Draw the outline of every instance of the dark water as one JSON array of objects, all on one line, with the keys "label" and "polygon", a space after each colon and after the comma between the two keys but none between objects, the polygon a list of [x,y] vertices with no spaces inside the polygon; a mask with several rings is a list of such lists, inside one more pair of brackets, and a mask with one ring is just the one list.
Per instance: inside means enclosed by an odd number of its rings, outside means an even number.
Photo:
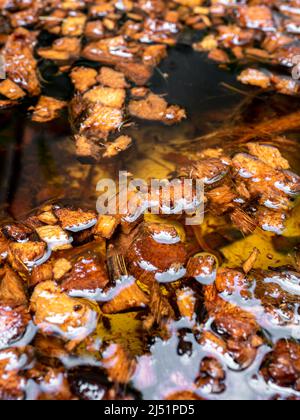
[{"label": "dark water", "polygon": [[[182,153],[189,155],[212,145],[234,150],[237,146],[230,133],[246,124],[251,125],[266,121],[296,110],[299,105],[298,101],[278,95],[261,94],[255,95],[253,91],[237,83],[234,70],[230,72],[222,69],[184,44],[170,52],[169,56],[156,72],[151,82],[151,87],[156,93],[166,94],[168,101],[186,107],[189,119],[177,127],[164,127],[158,124],[135,123],[129,130],[135,141],[134,147],[114,160],[91,166],[83,165],[76,160],[74,146],[71,140],[67,116],[46,126],[32,123],[24,107],[0,113],[0,207],[2,217],[20,217],[47,200],[62,198],[77,202],[82,206],[94,208],[96,201],[96,183],[102,177],[116,177],[119,170],[127,170],[135,176],[143,179],[166,177],[175,170],[177,160]],[[118,315],[110,319],[111,329],[109,336],[103,327],[99,325],[98,334],[103,338],[123,340],[139,357],[138,369],[132,383],[137,389],[141,388],[140,380],[145,370],[154,365],[156,378],[143,392],[144,398],[159,398],[172,392],[187,388],[197,375],[200,362],[207,355],[217,356],[226,368],[228,390],[221,398],[228,399],[242,398],[246,399],[271,397],[276,392],[257,380],[253,379],[268,348],[262,348],[254,364],[244,372],[238,372],[232,360],[227,360],[212,350],[200,349],[191,331],[186,334],[185,340],[191,348],[197,349],[190,358],[186,355],[178,356],[178,330],[190,330],[189,322],[181,321],[173,325],[173,334],[167,342],[158,339],[154,340],[150,354],[143,355],[143,338],[140,333],[140,321],[129,315]],[[239,266],[256,246],[263,251],[258,263],[261,268],[267,268],[270,263],[265,256],[271,252],[277,257],[276,262],[277,266],[291,263],[288,255],[276,254],[271,240],[268,236],[254,235],[222,249],[229,267]],[[292,169],[300,173],[299,133],[291,133],[290,138],[296,141],[292,144],[281,151],[291,161]],[[288,227],[288,235],[295,236],[300,235],[299,211],[295,211]],[[55,94],[67,98],[71,93],[71,89],[64,78],[60,78]],[[47,80],[44,87],[46,93],[54,92],[51,73],[44,69]],[[201,137],[219,129],[219,135],[205,138]],[[216,228],[223,222],[214,220],[213,224]],[[229,128],[229,136],[221,136]],[[204,227],[209,230],[209,219]],[[75,361],[65,360],[66,365]],[[203,327],[210,330],[210,324]]]},{"label": "dark water", "polygon": [[[262,95],[255,99],[248,96],[254,92],[236,83],[234,71],[225,71],[199,53],[195,53],[190,47],[182,45],[171,51],[169,56],[155,73],[150,86],[155,92],[166,95],[169,102],[186,107],[189,119],[184,123],[175,127],[165,127],[158,124],[145,124],[139,121],[129,130],[135,141],[135,146],[112,162],[102,163],[93,167],[80,164],[74,156],[74,147],[71,140],[67,116],[52,123],[40,125],[30,121],[30,116],[24,107],[0,113],[0,208],[14,216],[19,216],[43,201],[63,195],[73,199],[82,198],[82,193],[89,205],[94,205],[96,181],[100,177],[106,175],[114,176],[119,169],[126,169],[138,176],[165,176],[174,166],[174,160],[167,155],[182,150],[191,151],[211,145],[196,140],[199,136],[213,131],[229,123],[235,118],[251,123],[275,116],[296,106],[290,98],[286,99],[277,95],[270,97]],[[41,69],[43,72],[45,93],[67,98],[73,92],[65,77],[53,77],[55,69]],[[215,145],[224,147],[223,142],[217,140]]]},{"label": "dark water", "polygon": [[[242,96],[222,86],[221,82],[235,85],[234,75],[223,71],[187,46],[182,46],[171,51],[169,57],[155,74],[151,82],[151,87],[156,93],[166,94],[170,103],[178,104],[188,109],[189,121],[177,127],[163,127],[158,124],[144,124],[140,122],[130,130],[136,142],[132,149],[112,163],[100,164],[93,168],[79,164],[74,156],[74,150],[70,135],[67,117],[46,125],[39,125],[30,121],[30,117],[24,107],[7,111],[0,114],[0,181],[1,185],[0,200],[1,209],[16,217],[45,200],[65,194],[74,198],[83,196],[77,181],[88,183],[88,189],[84,188],[86,201],[93,200],[96,174],[111,173],[123,166],[131,170],[136,169],[137,175],[141,175],[139,169],[135,167],[137,161],[150,159],[159,160],[169,144],[172,151],[184,142],[187,146],[191,140],[208,131],[216,124],[220,123],[241,100]],[[44,82],[44,93],[66,98],[72,93],[66,78],[52,78],[53,71],[43,69],[47,82]],[[147,171],[149,176],[157,176],[157,168],[153,162],[153,167]],[[166,168],[174,163],[165,159]],[[144,163],[151,167],[151,161]],[[154,144],[154,149],[149,146]]]}]

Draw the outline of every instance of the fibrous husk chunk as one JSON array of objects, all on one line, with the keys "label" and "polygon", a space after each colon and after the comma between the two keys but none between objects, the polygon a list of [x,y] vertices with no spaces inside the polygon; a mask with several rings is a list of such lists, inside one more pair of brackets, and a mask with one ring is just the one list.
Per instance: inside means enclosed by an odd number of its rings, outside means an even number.
[{"label": "fibrous husk chunk", "polygon": [[22,400],[26,398],[24,387],[26,383],[25,372],[29,367],[32,362],[33,356],[33,349],[28,347],[29,348],[18,348],[3,350],[0,353],[0,400]]},{"label": "fibrous husk chunk", "polygon": [[96,223],[96,214],[92,211],[74,210],[66,208],[63,208],[55,210],[55,215],[58,219],[63,229],[68,230],[73,230],[85,228],[89,227]]},{"label": "fibrous husk chunk", "polygon": [[18,267],[20,263],[23,267],[25,266],[34,266],[36,262],[42,258],[45,254],[46,250],[46,242],[34,242],[30,241],[22,243],[11,243],[9,247],[10,251],[9,260],[14,267]]},{"label": "fibrous husk chunk", "polygon": [[22,280],[15,271],[11,269],[7,264],[5,267],[0,270],[1,281],[0,279],[0,303],[9,305],[13,307],[22,305],[26,306],[28,302],[24,284]]},{"label": "fibrous husk chunk", "polygon": [[58,220],[57,219],[53,213],[52,211],[45,211],[38,216],[38,220],[48,225],[53,225],[57,224]]},{"label": "fibrous husk chunk", "polygon": [[53,280],[53,264],[49,261],[45,263],[37,266],[33,268],[30,279],[30,286],[33,287],[40,283]]},{"label": "fibrous husk chunk", "polygon": [[67,378],[67,373],[63,367],[51,367],[38,362],[36,362],[34,366],[27,373],[26,377],[30,380],[35,383],[38,391],[37,399],[43,401],[60,401],[73,400],[74,398],[73,394],[71,393],[69,384]]},{"label": "fibrous husk chunk", "polygon": [[211,210],[216,214],[222,214],[236,207],[236,203],[233,201],[237,199],[237,195],[231,185],[224,184],[224,185],[207,192],[208,204]]},{"label": "fibrous husk chunk", "polygon": [[216,49],[211,50],[208,56],[210,59],[218,63],[222,64],[226,64],[230,63],[230,59],[227,53],[223,50],[219,48],[214,48]]},{"label": "fibrous husk chunk", "polygon": [[125,98],[125,89],[115,89],[101,86],[97,86],[87,92],[82,96],[78,95],[71,101],[70,110],[71,121],[75,132],[76,131],[75,137],[77,154],[84,159],[96,161],[100,160],[105,152],[105,143],[110,135],[120,129],[124,122],[124,113],[123,106]]},{"label": "fibrous husk chunk", "polygon": [[233,356],[235,361],[243,368],[250,366],[256,357],[257,350],[263,343],[262,339],[259,337],[260,327],[253,314],[242,309],[229,301],[223,299],[221,293],[225,296],[230,296],[238,291],[242,298],[249,298],[249,281],[241,272],[228,269],[223,269],[218,272],[217,280],[214,285],[206,286],[204,294],[206,308],[208,312],[209,316],[213,318],[214,330],[220,335],[224,337],[223,351],[227,352]]},{"label": "fibrous husk chunk", "polygon": [[33,232],[33,230],[27,226],[23,224],[19,223],[12,223],[10,224],[4,225],[1,230],[5,237],[8,239],[16,241],[24,241],[28,239]]},{"label": "fibrous husk chunk", "polygon": [[212,255],[206,254],[199,254],[189,259],[187,266],[187,276],[193,278],[197,280],[201,283],[202,282],[211,282],[214,280],[216,269],[216,257]]},{"label": "fibrous husk chunk", "polygon": [[113,66],[117,65],[120,61],[124,60],[125,62],[133,59],[134,56],[123,36],[119,35],[111,38],[100,39],[99,41],[94,41],[87,44],[84,48],[82,52],[83,57],[89,60],[96,61],[104,64]]},{"label": "fibrous husk chunk", "polygon": [[56,8],[50,13],[49,14],[45,19],[41,18],[41,22],[40,23],[43,29],[47,31],[52,34],[59,35],[61,34],[61,26],[62,22],[67,16],[68,15],[66,10],[63,10],[63,8]]},{"label": "fibrous husk chunk", "polygon": [[237,169],[238,175],[237,180],[241,179],[247,186],[252,198],[258,198],[261,204],[273,209],[288,208],[289,206],[289,197],[299,191],[300,185],[298,177],[294,174],[276,169],[268,165],[261,160],[253,156],[240,153],[233,158],[233,167]]},{"label": "fibrous husk chunk", "polygon": [[80,400],[87,401],[91,401],[110,400],[117,397],[116,392],[112,384],[107,377],[106,372],[98,367],[94,368],[90,367],[91,366],[85,367],[82,366],[68,371],[68,380],[70,384],[72,391]]},{"label": "fibrous husk chunk", "polygon": [[238,80],[244,84],[260,87],[264,89],[271,87],[271,75],[267,73],[260,70],[250,68],[245,70],[239,75]]},{"label": "fibrous husk chunk", "polygon": [[80,54],[81,46],[80,39],[73,37],[63,37],[55,40],[51,47],[43,47],[38,49],[38,55],[43,58],[46,59],[58,62],[66,63],[70,63],[78,58]]},{"label": "fibrous husk chunk", "polygon": [[13,101],[23,99],[26,95],[26,93],[15,83],[9,79],[7,79],[0,83],[0,94]]},{"label": "fibrous husk chunk", "polygon": [[111,158],[117,156],[119,153],[124,151],[128,149],[132,143],[132,141],[131,137],[123,135],[123,136],[118,137],[114,142],[108,143],[105,146],[106,150],[103,155],[104,158]]},{"label": "fibrous husk chunk", "polygon": [[243,70],[238,79],[241,83],[260,87],[263,89],[271,88],[284,95],[298,96],[300,91],[300,84],[298,79],[291,79],[291,77],[273,72],[269,71],[250,68]]},{"label": "fibrous husk chunk", "polygon": [[218,41],[222,43],[223,46],[227,48],[231,47],[240,46],[245,46],[251,43],[255,36],[255,31],[251,29],[246,29],[242,28],[235,24],[231,25],[220,25],[217,29],[219,34]]},{"label": "fibrous husk chunk", "polygon": [[96,325],[96,314],[87,303],[77,299],[71,298],[60,289],[54,282],[49,281],[37,285],[31,297],[31,309],[34,314],[34,323],[46,334],[59,334],[63,339],[81,341],[93,331]]},{"label": "fibrous husk chunk", "polygon": [[15,106],[19,103],[17,101],[13,101],[8,99],[1,99],[0,102],[0,110],[4,110]]},{"label": "fibrous husk chunk", "polygon": [[15,28],[22,27],[30,26],[38,23],[40,8],[37,4],[32,4],[33,7],[26,8],[24,11],[21,6],[20,10],[13,13],[9,13],[9,18],[11,26]]},{"label": "fibrous husk chunk", "polygon": [[143,99],[147,97],[150,92],[150,89],[146,87],[135,87],[131,89],[131,94],[132,98],[137,99]]},{"label": "fibrous husk chunk", "polygon": [[215,35],[211,34],[212,35],[208,35],[203,39],[199,42],[193,44],[193,46],[194,50],[202,52],[203,51],[211,51],[217,48],[218,46],[218,41]]},{"label": "fibrous husk chunk", "polygon": [[165,99],[159,96],[152,93],[148,93],[150,94],[144,99],[138,100],[133,100],[129,103],[129,107],[128,109],[130,114],[135,117],[146,120],[160,121],[168,125],[175,124],[186,118],[186,114],[184,110],[179,107],[175,106],[169,106]]},{"label": "fibrous husk chunk", "polygon": [[94,229],[94,234],[98,236],[98,235],[106,239],[111,239],[119,223],[119,219],[115,216],[105,215],[99,215],[97,223]]},{"label": "fibrous husk chunk", "polygon": [[74,84],[75,88],[78,92],[82,93],[86,91],[95,85],[96,85],[97,81],[96,79],[98,74],[96,70],[92,68],[84,67],[76,67],[72,69],[70,76],[73,84]]},{"label": "fibrous husk chunk", "polygon": [[136,363],[134,359],[128,355],[128,353],[118,344],[111,344],[105,351],[103,354],[103,365],[107,372],[108,376],[111,381],[116,382],[121,384],[125,384],[129,382],[135,371],[136,367]]},{"label": "fibrous husk chunk", "polygon": [[104,86],[106,86],[115,89],[124,89],[128,87],[124,74],[120,72],[114,70],[108,67],[102,67],[100,70],[99,75],[96,79]]},{"label": "fibrous husk chunk", "polygon": [[34,339],[34,346],[39,356],[47,359],[52,358],[61,358],[68,355],[68,353],[65,347],[65,342],[61,338],[53,336],[49,336],[39,333],[38,332]]},{"label": "fibrous husk chunk", "polygon": [[62,35],[65,36],[75,36],[77,37],[82,35],[84,30],[85,24],[87,19],[86,15],[82,14],[78,14],[77,16],[70,16],[63,20],[62,27]]},{"label": "fibrous husk chunk", "polygon": [[235,288],[239,288],[240,292],[243,293],[243,290],[246,294],[248,284],[246,278],[244,274],[237,270],[223,268],[218,271],[215,283],[217,289],[219,293],[223,293],[230,294],[234,293]]},{"label": "fibrous husk chunk", "polygon": [[176,293],[177,301],[177,305],[180,313],[182,317],[185,317],[191,320],[192,320],[195,315],[196,305],[197,300],[195,294],[195,293],[191,288],[185,287],[185,288],[177,290]]},{"label": "fibrous husk chunk", "polygon": [[[124,246],[126,246],[126,259],[128,266],[129,273],[138,279],[144,274],[146,273],[154,277],[160,278],[162,276],[174,267],[180,268],[184,266],[187,260],[187,254],[184,243],[180,239],[175,241],[168,241],[160,240],[157,230],[153,231],[153,225],[145,223],[146,224],[140,224],[132,234],[133,238],[129,244],[122,243],[122,237],[119,243],[121,253],[124,252]],[[158,226],[162,239],[169,231],[169,224],[164,225],[162,224]]]},{"label": "fibrous husk chunk", "polygon": [[99,142],[95,142],[93,139],[89,139],[87,136],[81,135],[74,135],[76,150],[76,154],[81,162],[86,163],[94,163],[100,161],[102,157],[103,153],[103,147],[99,146]]},{"label": "fibrous husk chunk", "polygon": [[288,76],[275,74],[272,74],[272,83],[277,92],[278,92],[284,95],[295,96],[299,96],[300,90],[300,83],[298,79],[296,80],[292,79]]},{"label": "fibrous husk chunk", "polygon": [[99,17],[104,17],[109,14],[112,13],[114,13],[115,9],[114,10],[114,5],[109,3],[105,3],[101,4],[102,3],[91,6],[91,7],[89,11],[90,15],[94,18]]},{"label": "fibrous husk chunk", "polygon": [[113,314],[122,312],[127,311],[139,309],[144,309],[147,307],[149,300],[148,296],[140,289],[136,283],[120,291],[120,293],[110,301],[104,304],[101,309],[103,313],[108,314]]},{"label": "fibrous husk chunk", "polygon": [[180,169],[180,175],[185,176],[189,176],[194,179],[203,180],[206,185],[211,185],[220,181],[224,179],[228,174],[230,169],[229,164],[225,161],[220,159],[212,158],[208,158],[198,161],[192,162],[187,166]]},{"label": "fibrous husk chunk", "polygon": [[254,248],[248,259],[245,262],[243,266],[243,271],[244,269],[245,274],[248,274],[253,268],[260,254],[260,251],[256,248]]},{"label": "fibrous husk chunk", "polygon": [[199,375],[196,380],[196,386],[200,389],[209,389],[212,394],[219,394],[223,392],[226,388],[225,383],[226,374],[221,363],[217,359],[210,357],[206,357],[201,361]]},{"label": "fibrous husk chunk", "polygon": [[151,329],[156,327],[163,330],[170,321],[175,319],[175,314],[173,309],[171,305],[166,296],[163,295],[160,285],[153,280],[150,286],[150,298],[148,306],[149,306],[149,314],[146,318],[143,323],[144,328],[150,331]]},{"label": "fibrous husk chunk", "polygon": [[270,8],[264,5],[257,5],[253,6],[240,6],[238,9],[238,17],[241,25],[250,29],[259,29],[267,31],[271,31],[274,29],[274,25],[273,16]]},{"label": "fibrous husk chunk", "polygon": [[116,69],[124,74],[126,78],[127,78],[134,83],[139,86],[143,86],[147,84],[147,82],[151,79],[153,72],[153,70],[151,66],[146,65],[142,63],[130,62],[120,62],[122,63],[117,63]]},{"label": "fibrous husk chunk", "polygon": [[265,145],[258,143],[247,143],[247,147],[251,155],[258,157],[262,161],[275,169],[279,169],[286,170],[290,169],[290,165],[288,161],[284,158],[278,148],[267,145]]},{"label": "fibrous husk chunk", "polygon": [[71,262],[64,258],[59,258],[61,259],[56,260],[53,265],[53,272],[54,280],[58,281],[59,280],[65,276],[72,268],[72,266]]},{"label": "fibrous husk chunk", "polygon": [[256,219],[259,225],[263,230],[267,232],[271,232],[279,235],[283,234],[286,226],[287,214],[283,211],[276,211],[262,207],[259,207],[256,213]]},{"label": "fibrous husk chunk", "polygon": [[283,387],[292,388],[299,392],[300,386],[300,348],[299,344],[290,340],[279,340],[273,350],[266,357],[261,368],[261,372],[267,382],[271,381],[277,385]]},{"label": "fibrous husk chunk", "polygon": [[60,113],[63,109],[67,107],[67,102],[56,99],[52,97],[45,96],[41,96],[36,106],[29,109],[33,111],[32,120],[36,122],[43,123],[52,121],[59,117]]},{"label": "fibrous husk chunk", "polygon": [[297,332],[299,324],[298,313],[299,298],[293,292],[293,287],[289,286],[292,284],[299,284],[299,274],[295,272],[291,272],[287,267],[279,268],[274,271],[265,271],[258,269],[252,270],[248,275],[248,280],[256,286],[252,293],[253,297],[260,300],[262,305],[261,310],[262,314],[259,318],[263,326],[270,327],[269,321],[274,325],[278,325],[284,329],[292,329],[291,335],[297,336]]},{"label": "fibrous husk chunk", "polygon": [[230,217],[233,224],[242,232],[246,235],[253,233],[256,229],[258,225],[258,223],[254,218],[249,215],[243,210],[239,208],[237,208],[231,213]]},{"label": "fibrous husk chunk", "polygon": [[25,91],[31,96],[36,96],[40,94],[40,85],[37,70],[37,63],[34,57],[33,52],[36,42],[36,38],[37,34],[22,28],[18,28],[10,35],[2,51],[2,55],[5,63],[5,68],[7,76],[10,80],[18,85],[21,89]]},{"label": "fibrous husk chunk", "polygon": [[143,61],[147,64],[154,67],[158,66],[163,59],[167,57],[167,46],[165,45],[152,45],[148,47],[147,47],[143,53]]},{"label": "fibrous husk chunk", "polygon": [[108,277],[105,265],[98,254],[92,251],[81,257],[80,256],[73,266],[71,270],[62,280],[61,284],[62,290],[69,292],[78,290],[87,291],[91,291],[104,290],[108,283]]},{"label": "fibrous husk chunk", "polygon": [[80,129],[80,133],[83,134],[86,132],[97,133],[98,137],[104,139],[108,137],[109,133],[118,130],[121,126],[123,122],[123,114],[122,110],[102,105],[101,103],[96,103],[88,109],[88,115],[86,119],[82,122]]},{"label": "fibrous husk chunk", "polygon": [[99,40],[103,38],[104,36],[104,30],[105,32],[104,26],[102,20],[95,20],[87,22],[84,33],[85,33],[86,38],[87,38],[90,40]]},{"label": "fibrous husk chunk", "polygon": [[68,249],[72,247],[71,243],[72,239],[69,236],[61,227],[57,225],[53,226],[49,225],[50,226],[44,226],[36,228],[36,231],[40,238],[44,241],[43,244],[47,243],[49,248],[54,251],[64,249]]},{"label": "fibrous husk chunk", "polygon": [[0,349],[3,349],[9,347],[22,338],[31,319],[28,309],[24,306],[12,307],[6,305],[0,304]]},{"label": "fibrous husk chunk", "polygon": [[102,86],[97,86],[85,93],[86,94],[82,97],[90,102],[101,104],[104,106],[119,109],[123,107],[125,100],[125,91],[124,89],[104,87]]}]

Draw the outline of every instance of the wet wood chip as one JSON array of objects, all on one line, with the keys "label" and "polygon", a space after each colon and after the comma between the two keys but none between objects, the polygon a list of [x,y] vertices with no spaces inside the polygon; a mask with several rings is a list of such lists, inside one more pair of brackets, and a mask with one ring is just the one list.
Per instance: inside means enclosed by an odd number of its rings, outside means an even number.
[{"label": "wet wood chip", "polygon": [[53,272],[54,278],[55,280],[59,280],[63,277],[72,269],[72,265],[71,262],[64,258],[59,258],[61,259],[56,260],[53,265]]}]

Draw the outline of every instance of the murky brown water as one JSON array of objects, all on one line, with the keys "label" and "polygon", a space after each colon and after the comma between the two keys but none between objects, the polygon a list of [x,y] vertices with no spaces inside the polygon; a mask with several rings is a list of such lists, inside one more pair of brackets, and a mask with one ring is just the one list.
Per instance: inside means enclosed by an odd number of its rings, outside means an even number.
[{"label": "murky brown water", "polygon": [[[3,218],[20,217],[45,201],[62,197],[94,209],[97,197],[96,184],[103,177],[116,178],[119,170],[127,170],[135,176],[146,179],[166,177],[173,172],[182,155],[193,156],[202,149],[212,146],[224,147],[234,152],[237,147],[237,129],[246,124],[252,126],[296,110],[299,104],[295,99],[265,94],[254,96],[253,91],[236,84],[234,74],[218,69],[216,65],[185,47],[174,49],[170,56],[157,72],[152,82],[153,91],[168,94],[168,101],[186,107],[189,115],[188,121],[176,127],[163,127],[157,124],[136,124],[129,129],[135,140],[134,146],[125,154],[110,162],[92,166],[79,164],[74,157],[74,147],[71,140],[67,120],[62,119],[46,126],[31,123],[22,109],[5,112],[0,115],[0,205]],[[191,354],[179,352],[178,330],[189,329],[189,324],[183,321],[174,324],[172,338],[165,342],[160,339],[154,339],[150,354],[145,355],[145,346],[141,320],[134,314],[109,315],[109,325],[100,323],[96,333],[102,340],[121,343],[139,358],[139,368],[133,380],[134,387],[141,391],[144,398],[161,398],[171,392],[188,388],[189,382],[197,376],[200,362],[204,356],[214,354],[211,349],[200,349],[191,331],[185,335],[184,340],[192,348],[198,348]],[[221,250],[226,259],[225,266],[232,267],[240,266],[256,245],[261,251],[255,267],[266,269],[271,265],[267,256],[273,254],[272,267],[291,265],[291,255],[275,248],[272,235],[256,233],[246,238],[241,237],[222,245]],[[221,360],[226,367],[228,389],[221,397],[225,399],[242,398],[267,398],[273,395],[274,391],[253,378],[267,349],[262,348],[255,363],[245,372],[236,372],[233,361]],[[290,133],[289,138],[295,141],[281,147],[284,156],[290,160],[294,172],[300,173],[300,133]],[[202,235],[232,229],[223,218],[208,216],[202,228]],[[300,237],[300,206],[295,208],[284,236],[290,239]],[[139,382],[143,369],[148,369],[150,361],[154,364],[157,377],[155,382],[144,390]],[[91,363],[90,356],[86,360],[86,348],[81,348],[77,359],[64,360],[67,367]],[[217,130],[219,134],[215,136],[209,134]],[[203,327],[210,330],[210,324]],[[95,354],[94,364],[98,360]]]},{"label": "murky brown water", "polygon": [[[190,154],[211,146],[229,147],[234,153],[234,142],[217,137],[199,140],[200,136],[217,130],[229,124],[236,128],[244,123],[253,124],[278,116],[296,109],[298,104],[297,100],[276,95],[271,97],[265,94],[252,99],[253,90],[249,90],[236,83],[234,72],[223,71],[204,57],[186,47],[181,47],[171,52],[170,56],[156,73],[151,84],[154,91],[162,94],[166,94],[170,103],[176,103],[185,107],[188,112],[188,121],[176,127],[165,127],[159,124],[144,124],[139,122],[129,129],[135,140],[135,144],[129,151],[111,162],[92,166],[79,164],[75,159],[73,143],[70,139],[69,125],[66,118],[46,125],[32,124],[23,108],[0,113],[0,160],[1,164],[0,181],[1,185],[0,200],[1,209],[16,217],[26,212],[45,200],[62,196],[72,199],[83,199],[89,204],[93,204],[97,180],[104,176],[115,177],[119,170],[127,170],[141,178],[164,177],[173,171],[176,165],[176,155],[181,153]],[[295,146],[291,146],[290,150],[284,150],[294,169],[300,166],[300,159],[295,152]],[[65,80],[60,80],[60,84],[66,88],[64,97],[68,95],[69,91]],[[51,91],[52,84],[46,85],[47,91]]]}]

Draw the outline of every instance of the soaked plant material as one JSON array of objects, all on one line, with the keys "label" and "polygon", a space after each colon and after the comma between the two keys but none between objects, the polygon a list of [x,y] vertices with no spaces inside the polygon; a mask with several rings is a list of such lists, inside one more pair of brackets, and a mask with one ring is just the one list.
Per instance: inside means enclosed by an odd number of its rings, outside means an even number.
[{"label": "soaked plant material", "polygon": [[[228,1],[178,0],[98,1],[65,0],[0,1],[0,55],[4,58],[6,75],[0,82],[0,391],[0,400],[278,400],[300,400],[300,237],[299,84],[296,58],[299,54],[299,5],[297,1]],[[173,211],[176,201],[173,189],[169,208],[163,208],[166,192],[156,190],[159,213],[151,215],[151,179],[178,180],[182,188],[186,178],[204,185],[203,224],[188,227],[186,221],[190,208],[180,215]],[[117,179],[120,170],[146,181],[142,192],[137,188],[128,195],[128,205],[137,201],[144,211],[101,215],[95,211],[99,179]],[[114,197],[120,198],[121,191],[116,189]]]}]

